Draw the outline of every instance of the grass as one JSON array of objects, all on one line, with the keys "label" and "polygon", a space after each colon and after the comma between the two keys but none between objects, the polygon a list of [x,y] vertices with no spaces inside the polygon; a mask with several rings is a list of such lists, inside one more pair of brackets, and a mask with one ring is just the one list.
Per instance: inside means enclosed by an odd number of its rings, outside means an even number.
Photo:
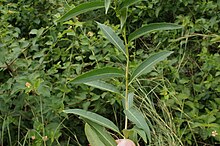
[{"label": "grass", "polygon": [[[167,145],[172,146],[183,146],[183,144],[177,132],[177,128],[173,120],[173,117],[171,113],[166,105],[157,95],[154,91],[159,86],[156,86],[152,89],[150,91],[146,91],[145,87],[138,84],[139,88],[136,91],[136,99],[135,104],[139,106],[146,118],[147,119],[149,120],[151,129],[152,141],[151,145],[154,146],[163,146]],[[155,99],[151,99],[152,94],[153,95]]]}]

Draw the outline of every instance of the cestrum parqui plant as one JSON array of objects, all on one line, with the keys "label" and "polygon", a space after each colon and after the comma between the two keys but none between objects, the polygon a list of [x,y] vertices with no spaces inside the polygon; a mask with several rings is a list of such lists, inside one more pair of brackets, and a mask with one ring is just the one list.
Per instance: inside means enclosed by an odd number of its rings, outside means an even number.
[{"label": "cestrum parqui plant", "polygon": [[[129,44],[136,39],[149,33],[160,30],[168,30],[179,29],[182,27],[176,24],[166,23],[154,23],[142,26],[142,27],[129,34],[126,33],[126,23],[128,10],[130,6],[142,0],[123,0],[119,1],[115,0],[113,7],[120,21],[122,39],[116,34],[112,28],[104,24],[97,22],[97,24],[102,31],[106,38],[122,53],[126,59],[125,69],[120,69],[112,67],[107,67],[95,69],[83,74],[78,76],[70,81],[73,84],[83,84],[111,92],[120,94],[124,93],[122,102],[124,107],[125,121],[123,132],[123,135],[117,126],[111,121],[102,116],[92,112],[80,109],[70,109],[64,110],[65,113],[69,113],[74,114],[80,116],[81,119],[85,121],[85,133],[89,142],[91,146],[133,146],[138,145],[137,135],[139,135],[145,143],[151,143],[151,134],[148,122],[146,122],[145,118],[141,111],[136,107],[133,104],[134,93],[129,90],[138,77],[151,71],[154,65],[163,60],[167,58],[173,52],[169,51],[162,51],[151,56],[138,65],[133,72],[130,72],[129,67]],[[105,8],[105,12],[107,15],[108,10],[113,2],[110,0],[103,1],[98,1],[86,2],[79,5],[69,10],[68,12],[58,19],[58,22],[66,21],[83,13],[97,9],[101,8]],[[125,81],[125,91],[119,91],[115,86],[104,81],[106,79],[113,78],[123,78]],[[117,140],[116,140],[111,136],[107,130],[110,130],[122,138]],[[128,123],[130,120],[133,123],[134,127],[128,130]]]}]

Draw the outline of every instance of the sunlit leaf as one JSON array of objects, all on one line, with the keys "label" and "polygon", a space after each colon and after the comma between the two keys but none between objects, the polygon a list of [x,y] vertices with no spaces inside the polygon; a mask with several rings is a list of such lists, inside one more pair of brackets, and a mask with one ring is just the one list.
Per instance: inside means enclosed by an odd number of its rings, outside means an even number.
[{"label": "sunlit leaf", "polygon": [[110,67],[104,67],[106,68],[96,69],[95,69],[91,71],[78,76],[71,81],[71,83],[75,84],[84,83],[90,82],[92,81],[96,81],[100,79],[103,79],[115,77],[120,77],[124,76],[124,72],[121,70],[116,68]]},{"label": "sunlit leaf", "polygon": [[104,34],[107,38],[117,49],[125,54],[126,57],[126,52],[124,43],[123,42],[111,28],[103,24],[97,22],[98,25]]},{"label": "sunlit leaf", "polygon": [[138,38],[151,32],[163,30],[171,30],[183,28],[179,25],[170,23],[151,23],[153,24],[149,24],[142,27],[131,33],[128,38],[128,41],[131,41]]},{"label": "sunlit leaf", "polygon": [[105,0],[105,13],[107,14],[109,8],[111,3],[111,0]]},{"label": "sunlit leaf", "polygon": [[101,8],[105,7],[104,2],[98,1],[93,1],[95,2],[91,2],[83,3],[75,7],[70,10],[60,18],[59,17],[58,22],[60,22],[68,20],[80,14],[82,14],[86,12]]},{"label": "sunlit leaf", "polygon": [[129,108],[128,110],[124,110],[125,115],[127,116],[129,120],[133,122],[137,127],[143,129],[147,135],[148,139],[151,140],[150,128],[149,127],[144,118],[143,114],[141,112],[134,108]]},{"label": "sunlit leaf", "polygon": [[86,123],[85,126],[85,133],[88,140],[91,146],[105,146],[99,138],[98,135],[97,135],[95,130],[92,129],[90,125]]},{"label": "sunlit leaf", "polygon": [[170,51],[163,51],[161,52],[160,52],[156,54],[151,56],[144,61],[136,68],[131,77],[130,82],[131,83],[132,83],[134,79],[135,79],[141,75],[148,73],[152,70],[153,66],[159,62],[165,59],[171,54],[174,52]]},{"label": "sunlit leaf", "polygon": [[100,125],[102,125],[102,126],[112,130],[118,133],[120,133],[118,127],[111,121],[104,117],[92,112],[83,110],[81,109],[67,109],[69,110],[64,110],[65,113],[70,113],[78,115],[91,121]]},{"label": "sunlit leaf", "polygon": [[120,94],[119,90],[114,86],[111,84],[107,83],[103,81],[94,81],[90,82],[83,83],[85,84],[99,89],[104,90],[115,93],[119,93]]}]

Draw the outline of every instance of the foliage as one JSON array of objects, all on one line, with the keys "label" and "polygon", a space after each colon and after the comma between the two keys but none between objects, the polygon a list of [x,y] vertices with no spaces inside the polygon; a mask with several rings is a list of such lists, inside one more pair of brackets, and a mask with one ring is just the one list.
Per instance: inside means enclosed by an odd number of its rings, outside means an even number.
[{"label": "foliage", "polygon": [[[50,1],[40,0],[36,1],[30,0],[0,0],[0,7],[0,104],[0,145],[87,145],[86,137],[92,136],[97,137],[101,135],[93,135],[104,128],[85,120],[85,135],[82,131],[84,124],[72,115],[67,116],[62,110],[74,108],[88,110],[99,114],[111,120],[121,131],[124,127],[124,117],[122,99],[125,92],[124,79],[120,77],[103,81],[91,81],[84,84],[74,84],[73,80],[93,69],[99,69],[103,67],[125,69],[126,65],[126,53],[112,42],[103,31],[109,28],[120,39],[127,37],[143,26],[148,26],[152,23],[174,23],[185,27],[180,31],[162,31],[152,32],[129,42],[129,76],[131,77],[138,65],[149,57],[165,49],[169,52],[173,52],[168,59],[153,67],[151,71],[133,80],[134,82],[129,84],[128,107],[136,105],[150,128],[151,140],[155,145],[218,145],[220,140],[219,135],[219,74],[220,70],[219,63],[219,11],[220,5],[219,1],[185,0],[176,1],[170,0],[166,1],[160,0],[146,1],[136,0],[124,1],[120,4],[116,1],[104,0],[98,10],[94,7],[93,11],[85,12],[63,23],[56,23],[58,19],[73,8],[87,2],[95,2],[82,0],[74,1],[62,0]],[[125,137],[134,134],[130,139],[135,139],[134,133],[138,134],[142,139],[139,143],[143,146],[148,140],[142,128],[135,126],[130,130],[133,124],[129,122],[128,129],[122,131],[123,136],[116,132],[116,136]],[[126,36],[122,30],[126,27]]]}]

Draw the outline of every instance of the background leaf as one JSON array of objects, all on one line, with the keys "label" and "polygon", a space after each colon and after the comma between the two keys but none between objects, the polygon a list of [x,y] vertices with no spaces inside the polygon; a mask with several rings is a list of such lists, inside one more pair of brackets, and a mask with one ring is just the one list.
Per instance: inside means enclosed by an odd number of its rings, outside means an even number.
[{"label": "background leaf", "polygon": [[92,129],[90,125],[86,123],[85,126],[85,133],[88,140],[91,146],[105,146],[99,138],[97,134],[96,135],[96,131]]},{"label": "background leaf", "polygon": [[151,138],[150,129],[144,118],[143,114],[141,112],[134,108],[131,108],[127,110],[124,110],[125,115],[127,116],[129,120],[133,122],[136,126],[144,130],[147,135],[147,136],[150,142]]},{"label": "background leaf", "polygon": [[111,0],[105,0],[105,13],[107,14],[109,8],[111,3]]},{"label": "background leaf", "polygon": [[126,57],[126,52],[124,43],[123,42],[111,28],[103,24],[97,22],[98,25],[104,34],[111,43],[118,49],[125,54]]},{"label": "background leaf", "polygon": [[127,18],[127,14],[128,8],[126,7],[120,10],[120,20],[121,28],[122,30],[126,22]]},{"label": "background leaf", "polygon": [[154,31],[165,30],[170,30],[179,29],[183,27],[181,26],[176,24],[168,23],[151,23],[153,24],[149,24],[142,27],[131,33],[128,38],[128,41],[131,41],[140,37],[146,34]]},{"label": "background leaf", "polygon": [[104,117],[92,112],[87,111],[80,109],[67,109],[69,110],[64,110],[65,113],[70,113],[78,115],[91,121],[100,125],[102,125],[102,126],[112,130],[118,133],[120,133],[118,127],[111,121],[106,118],[104,118]]},{"label": "background leaf", "polygon": [[83,3],[73,8],[65,14],[60,18],[59,17],[58,22],[60,22],[68,20],[80,14],[90,11],[101,8],[105,7],[104,6],[104,2],[96,1],[92,2]]},{"label": "background leaf", "polygon": [[119,90],[114,86],[111,84],[107,83],[103,81],[93,81],[91,82],[87,82],[83,84],[85,84],[99,89],[104,90],[111,92],[120,94]]},{"label": "background leaf", "polygon": [[163,51],[151,56],[144,61],[136,68],[131,77],[130,82],[131,83],[132,83],[134,79],[135,79],[141,75],[145,74],[151,71],[154,65],[163,60],[171,54],[174,52],[170,51]]},{"label": "background leaf", "polygon": [[72,80],[71,83],[75,84],[84,83],[90,82],[92,81],[96,81],[100,79],[103,79],[115,77],[120,77],[124,76],[124,72],[121,70],[116,68],[110,67],[104,67],[106,68],[96,69],[95,69],[91,71],[84,74],[80,75]]},{"label": "background leaf", "polygon": [[120,6],[120,10],[124,8],[128,7],[138,2],[143,1],[144,0],[124,0],[121,4]]}]

